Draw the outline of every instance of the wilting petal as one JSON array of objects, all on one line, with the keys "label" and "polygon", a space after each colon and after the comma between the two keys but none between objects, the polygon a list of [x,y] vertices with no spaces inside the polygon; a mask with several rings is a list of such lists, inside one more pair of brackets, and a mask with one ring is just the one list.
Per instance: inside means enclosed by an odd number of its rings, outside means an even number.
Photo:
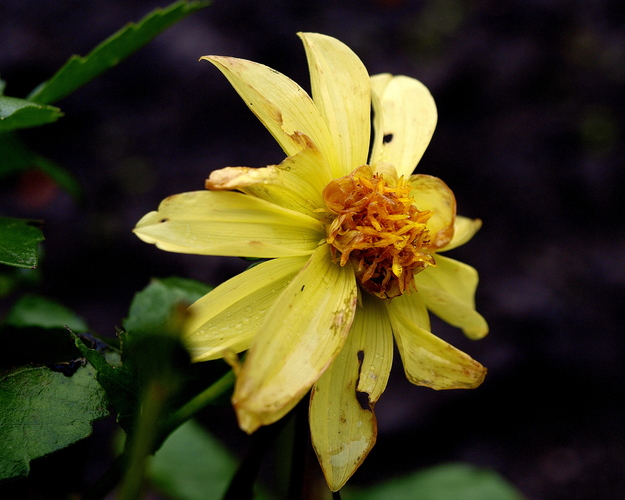
[{"label": "wilting petal", "polygon": [[429,219],[427,226],[431,236],[431,243],[429,246],[436,249],[441,248],[448,244],[451,240],[453,236],[454,226],[454,221],[456,213],[456,202],[454,194],[448,186],[439,178],[427,175],[419,174],[410,177],[410,183],[412,187],[411,195],[415,200],[414,204],[421,211],[429,210],[435,214]]},{"label": "wilting petal", "polygon": [[376,420],[373,411],[374,405],[385,388],[392,363],[393,343],[390,323],[383,302],[368,294],[363,294],[363,308],[358,307],[351,331],[341,351],[334,361],[313,387],[310,405],[310,423],[312,443],[331,491],[338,491],[359,466],[375,443],[377,432]]},{"label": "wilting petal", "polygon": [[343,43],[331,37],[315,33],[298,33],[304,43],[310,71],[313,100],[326,121],[336,148],[337,158],[333,163],[329,158],[334,178],[346,175],[356,168],[366,163],[369,149],[371,98],[369,75],[361,60]]},{"label": "wilting petal", "polygon": [[437,254],[436,259],[437,266],[428,268],[415,276],[415,283],[429,310],[451,325],[461,328],[467,337],[474,339],[480,339],[488,333],[488,326],[485,320],[475,309],[474,297],[478,282],[478,274],[474,268],[466,264]]},{"label": "wilting petal", "polygon": [[285,408],[293,406],[314,384],[340,351],[351,326],[357,299],[357,290],[353,271],[350,265],[340,266],[332,262],[328,245],[323,245],[311,257],[307,264],[279,296],[260,327],[238,376],[233,401],[241,428],[250,434],[261,425],[271,424],[285,414]]},{"label": "wilting petal", "polygon": [[291,282],[293,278],[304,266],[309,257],[286,257],[263,262],[228,280],[190,306],[188,310],[190,317],[185,326],[184,340],[194,362],[220,358],[226,350],[237,353],[248,349],[254,336],[265,317],[267,312],[276,300],[281,291]]},{"label": "wilting petal", "polygon": [[482,226],[482,221],[479,219],[472,219],[461,216],[456,216],[454,223],[454,235],[451,241],[444,247],[439,249],[438,251],[446,251],[460,246],[468,242]]},{"label": "wilting petal", "polygon": [[303,149],[300,139],[296,136],[296,132],[302,133],[309,137],[325,156],[334,157],[335,153],[333,143],[325,121],[310,97],[298,84],[282,74],[264,65],[247,60],[220,56],[205,56],[201,58],[211,62],[223,73],[246,104],[271,133],[289,157]]},{"label": "wilting petal", "polygon": [[437,112],[435,103],[428,89],[420,81],[404,76],[393,76],[386,74],[371,76],[372,90],[375,95],[373,100],[375,116],[375,133],[371,158],[371,163],[384,162],[394,164],[400,176],[408,177],[414,170],[426,149],[432,137],[437,121]]},{"label": "wilting petal", "polygon": [[414,384],[425,386],[438,390],[443,389],[474,388],[480,385],[486,375],[486,369],[479,363],[466,354],[414,323],[404,313],[401,306],[393,300],[387,305],[396,342],[400,353],[407,378]]},{"label": "wilting petal", "polygon": [[159,248],[167,251],[205,255],[217,255],[265,258],[311,254],[325,234],[323,227],[320,222],[308,216],[241,193],[229,192],[196,191],[171,196],[162,201],[157,211],[146,214],[138,223],[134,231],[143,241],[155,244]]},{"label": "wilting petal", "polygon": [[311,142],[307,147],[295,155],[287,158],[279,165],[274,165],[264,168],[234,167],[228,167],[212,172],[206,183],[207,188],[213,190],[231,190],[236,189],[287,208],[301,212],[312,216],[316,216],[315,209],[325,207],[321,193],[323,189],[331,180],[329,167],[322,156]]}]

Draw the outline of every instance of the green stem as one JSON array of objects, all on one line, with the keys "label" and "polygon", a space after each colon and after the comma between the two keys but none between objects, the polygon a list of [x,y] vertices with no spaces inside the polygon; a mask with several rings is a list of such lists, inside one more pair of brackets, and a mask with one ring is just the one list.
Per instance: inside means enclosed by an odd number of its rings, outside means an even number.
[{"label": "green stem", "polygon": [[117,496],[117,500],[135,500],[142,497],[142,493],[148,457],[151,453],[157,434],[159,419],[169,391],[157,381],[152,381],[145,392],[142,406],[134,433],[128,437],[129,448],[129,464]]},{"label": "green stem", "polygon": [[210,404],[216,399],[232,388],[235,380],[234,372],[231,370],[202,392],[193,398],[181,407],[168,418],[163,424],[159,433],[160,439],[158,439],[154,451],[158,449],[164,440],[177,428],[192,417],[198,412]]},{"label": "green stem", "polygon": [[[202,409],[206,407],[232,387],[235,379],[234,372],[230,371],[198,395],[193,398],[181,407],[156,430],[156,437],[149,453],[154,453],[172,432]],[[82,500],[102,500],[118,485],[123,478],[130,461],[130,452],[128,446],[114,461],[109,468],[85,494]]]}]

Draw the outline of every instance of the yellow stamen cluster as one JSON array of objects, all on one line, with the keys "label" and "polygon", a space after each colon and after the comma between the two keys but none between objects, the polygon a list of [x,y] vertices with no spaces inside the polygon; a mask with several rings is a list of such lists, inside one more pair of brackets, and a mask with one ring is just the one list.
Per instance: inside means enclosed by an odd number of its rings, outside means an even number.
[{"label": "yellow stamen cluster", "polygon": [[369,292],[381,298],[392,298],[415,288],[413,276],[429,265],[435,265],[434,257],[426,252],[431,240],[426,224],[433,213],[426,211],[419,211],[410,195],[411,185],[401,177],[393,187],[379,174],[374,174],[370,166],[364,165],[355,170],[350,175],[333,180],[324,188],[323,197],[332,217],[326,227],[327,236],[326,241],[331,245],[333,259],[343,266],[351,260],[360,284]]}]

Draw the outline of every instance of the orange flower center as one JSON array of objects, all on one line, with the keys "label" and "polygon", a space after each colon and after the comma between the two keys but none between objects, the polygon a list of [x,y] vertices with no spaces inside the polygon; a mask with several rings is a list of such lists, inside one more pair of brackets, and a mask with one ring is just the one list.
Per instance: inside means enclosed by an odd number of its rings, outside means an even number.
[{"label": "orange flower center", "polygon": [[435,265],[434,257],[427,252],[431,237],[426,225],[433,213],[429,211],[419,211],[414,204],[414,199],[410,196],[411,186],[402,176],[393,187],[379,174],[374,174],[370,166],[365,165],[358,168],[348,175],[331,181],[323,190],[323,197],[332,219],[326,224],[327,241],[331,246],[333,260],[343,266],[351,260],[358,280],[364,289],[383,299],[395,297],[415,288],[414,275],[431,265]]}]

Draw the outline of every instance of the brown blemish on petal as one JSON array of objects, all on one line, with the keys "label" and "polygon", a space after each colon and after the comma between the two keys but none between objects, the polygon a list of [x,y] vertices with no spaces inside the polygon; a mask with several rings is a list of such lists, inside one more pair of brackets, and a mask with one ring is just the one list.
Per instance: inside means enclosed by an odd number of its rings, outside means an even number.
[{"label": "brown blemish on petal", "polygon": [[351,326],[354,316],[354,312],[357,302],[357,291],[353,291],[355,292],[345,299],[344,304],[344,308],[339,309],[334,312],[333,322],[331,326],[331,329],[341,331],[344,327],[347,322]]},{"label": "brown blemish on petal", "polygon": [[293,141],[301,145],[303,149],[317,149],[315,144],[309,136],[299,131],[295,131],[294,133],[289,136],[293,139]]},{"label": "brown blemish on petal", "polygon": [[232,190],[252,185],[258,182],[254,175],[259,170],[248,167],[227,167],[211,172],[208,179],[205,182],[205,188],[211,190]]},{"label": "brown blemish on petal", "polygon": [[347,424],[347,419],[344,411],[342,409],[339,414],[339,420],[341,424]]}]

